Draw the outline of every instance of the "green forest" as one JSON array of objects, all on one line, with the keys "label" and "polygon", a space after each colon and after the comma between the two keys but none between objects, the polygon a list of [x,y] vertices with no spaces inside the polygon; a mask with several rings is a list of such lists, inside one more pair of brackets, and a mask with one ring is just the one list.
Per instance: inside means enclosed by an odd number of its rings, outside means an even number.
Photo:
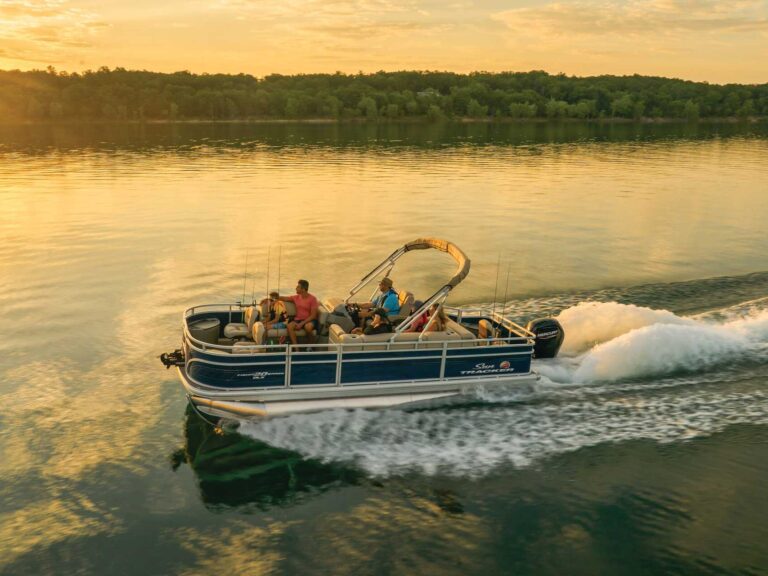
[{"label": "green forest", "polygon": [[194,74],[189,72],[163,73],[106,68],[80,73],[59,72],[50,67],[40,71],[0,71],[0,121],[142,121],[312,119],[361,119],[370,121],[419,118],[435,121],[446,119],[565,119],[648,119],[751,118],[768,116],[768,85],[722,85],[646,76],[607,76],[581,77],[548,74],[542,71],[495,73],[480,72],[468,74],[410,71],[363,74],[332,74],[270,75],[260,79],[246,74]]}]

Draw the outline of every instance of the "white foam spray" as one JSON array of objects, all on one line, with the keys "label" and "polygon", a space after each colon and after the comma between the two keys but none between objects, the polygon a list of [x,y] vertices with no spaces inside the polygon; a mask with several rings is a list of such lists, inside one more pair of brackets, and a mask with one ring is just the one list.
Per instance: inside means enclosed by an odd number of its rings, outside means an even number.
[{"label": "white foam spray", "polygon": [[588,334],[572,347],[577,350],[591,340],[602,342],[580,354],[535,364],[544,377],[538,385],[505,393],[478,392],[474,402],[463,408],[444,408],[425,411],[381,410],[339,410],[242,423],[240,432],[256,439],[324,461],[348,462],[378,477],[412,472],[467,477],[485,476],[501,465],[523,467],[549,456],[607,442],[643,439],[670,442],[708,435],[737,423],[768,424],[768,391],[759,378],[744,385],[745,371],[731,378],[711,367],[721,364],[727,367],[752,353],[753,367],[760,376],[768,335],[768,310],[756,308],[718,315],[719,320],[679,317],[669,312],[612,303],[590,303],[573,307],[559,315],[572,337],[581,326]]},{"label": "white foam spray", "polygon": [[608,442],[645,439],[667,442],[679,441],[710,434],[736,423],[768,424],[767,394],[761,390],[723,393],[716,387],[702,391],[688,386],[683,393],[677,388],[664,389],[650,396],[635,394],[580,396],[560,400],[489,405],[458,410],[439,410],[412,412],[398,410],[364,411],[333,411],[285,417],[262,422],[246,422],[241,425],[241,433],[275,446],[296,451],[307,457],[327,462],[344,462],[358,467],[375,476],[388,476],[414,472],[459,477],[482,477],[500,466],[526,467],[543,458]]},{"label": "white foam spray", "polygon": [[564,310],[557,316],[557,320],[561,323],[566,334],[561,353],[567,355],[583,352],[597,344],[610,340],[635,329],[658,324],[690,324],[692,320],[680,317],[667,310],[656,310],[649,308],[611,302],[585,302]]},{"label": "white foam spray", "polygon": [[[698,319],[678,317],[670,312],[613,303],[587,303],[565,310],[558,318],[563,323],[566,334],[566,344],[571,333],[575,342],[569,349],[578,349],[584,345],[587,338],[593,338],[599,343],[579,357],[562,359],[549,366],[539,363],[538,369],[554,381],[586,383],[648,377],[671,374],[680,371],[697,371],[732,360],[761,348],[768,337],[768,309],[750,309],[745,316],[736,317],[720,323]],[[579,326],[587,336],[578,333]],[[594,316],[592,320],[584,318],[590,314]]]}]

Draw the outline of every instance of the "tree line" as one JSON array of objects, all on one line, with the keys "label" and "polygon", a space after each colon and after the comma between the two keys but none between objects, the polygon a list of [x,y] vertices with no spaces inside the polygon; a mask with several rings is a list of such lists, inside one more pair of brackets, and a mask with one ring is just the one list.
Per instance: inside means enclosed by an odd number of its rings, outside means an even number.
[{"label": "tree line", "polygon": [[679,118],[684,119],[768,116],[768,85],[720,85],[649,76],[608,76],[578,77],[551,74],[541,71],[467,74],[413,71],[343,74],[269,75],[261,79],[247,74],[194,74],[187,71],[168,73],[105,68],[81,73],[58,72],[50,66],[47,70],[23,71],[0,71],[0,121],[33,120],[180,120],[325,119],[359,118],[369,120],[415,118],[434,120],[461,118],[566,118],[587,119],[610,118]]}]

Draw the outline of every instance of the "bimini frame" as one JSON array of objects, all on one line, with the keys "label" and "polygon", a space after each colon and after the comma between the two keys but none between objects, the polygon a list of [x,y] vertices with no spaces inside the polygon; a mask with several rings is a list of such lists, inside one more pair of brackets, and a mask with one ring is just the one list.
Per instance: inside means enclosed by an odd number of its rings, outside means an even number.
[{"label": "bimini frame", "polygon": [[[436,302],[441,306],[448,295],[469,273],[471,262],[464,252],[455,244],[447,240],[426,237],[417,239],[408,243],[396,250],[363,278],[352,288],[344,302],[347,304],[351,298],[374,279],[384,272],[384,277],[388,277],[397,260],[411,250],[435,249],[447,253],[454,258],[457,264],[456,272],[450,280],[425,301],[422,306],[412,312],[395,330],[392,337],[394,339],[396,335],[406,330]],[[430,318],[430,324],[435,318]]]}]

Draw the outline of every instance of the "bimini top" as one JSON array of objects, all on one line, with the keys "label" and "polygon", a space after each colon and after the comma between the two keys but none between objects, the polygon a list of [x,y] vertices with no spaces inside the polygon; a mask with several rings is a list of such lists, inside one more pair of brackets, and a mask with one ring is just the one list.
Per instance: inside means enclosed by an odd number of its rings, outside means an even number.
[{"label": "bimini top", "polygon": [[436,249],[447,253],[454,258],[458,266],[456,272],[446,285],[452,289],[458,285],[468,274],[470,269],[470,260],[460,248],[450,241],[436,238],[420,238],[406,244],[404,247],[405,253],[412,250],[431,249]]}]

